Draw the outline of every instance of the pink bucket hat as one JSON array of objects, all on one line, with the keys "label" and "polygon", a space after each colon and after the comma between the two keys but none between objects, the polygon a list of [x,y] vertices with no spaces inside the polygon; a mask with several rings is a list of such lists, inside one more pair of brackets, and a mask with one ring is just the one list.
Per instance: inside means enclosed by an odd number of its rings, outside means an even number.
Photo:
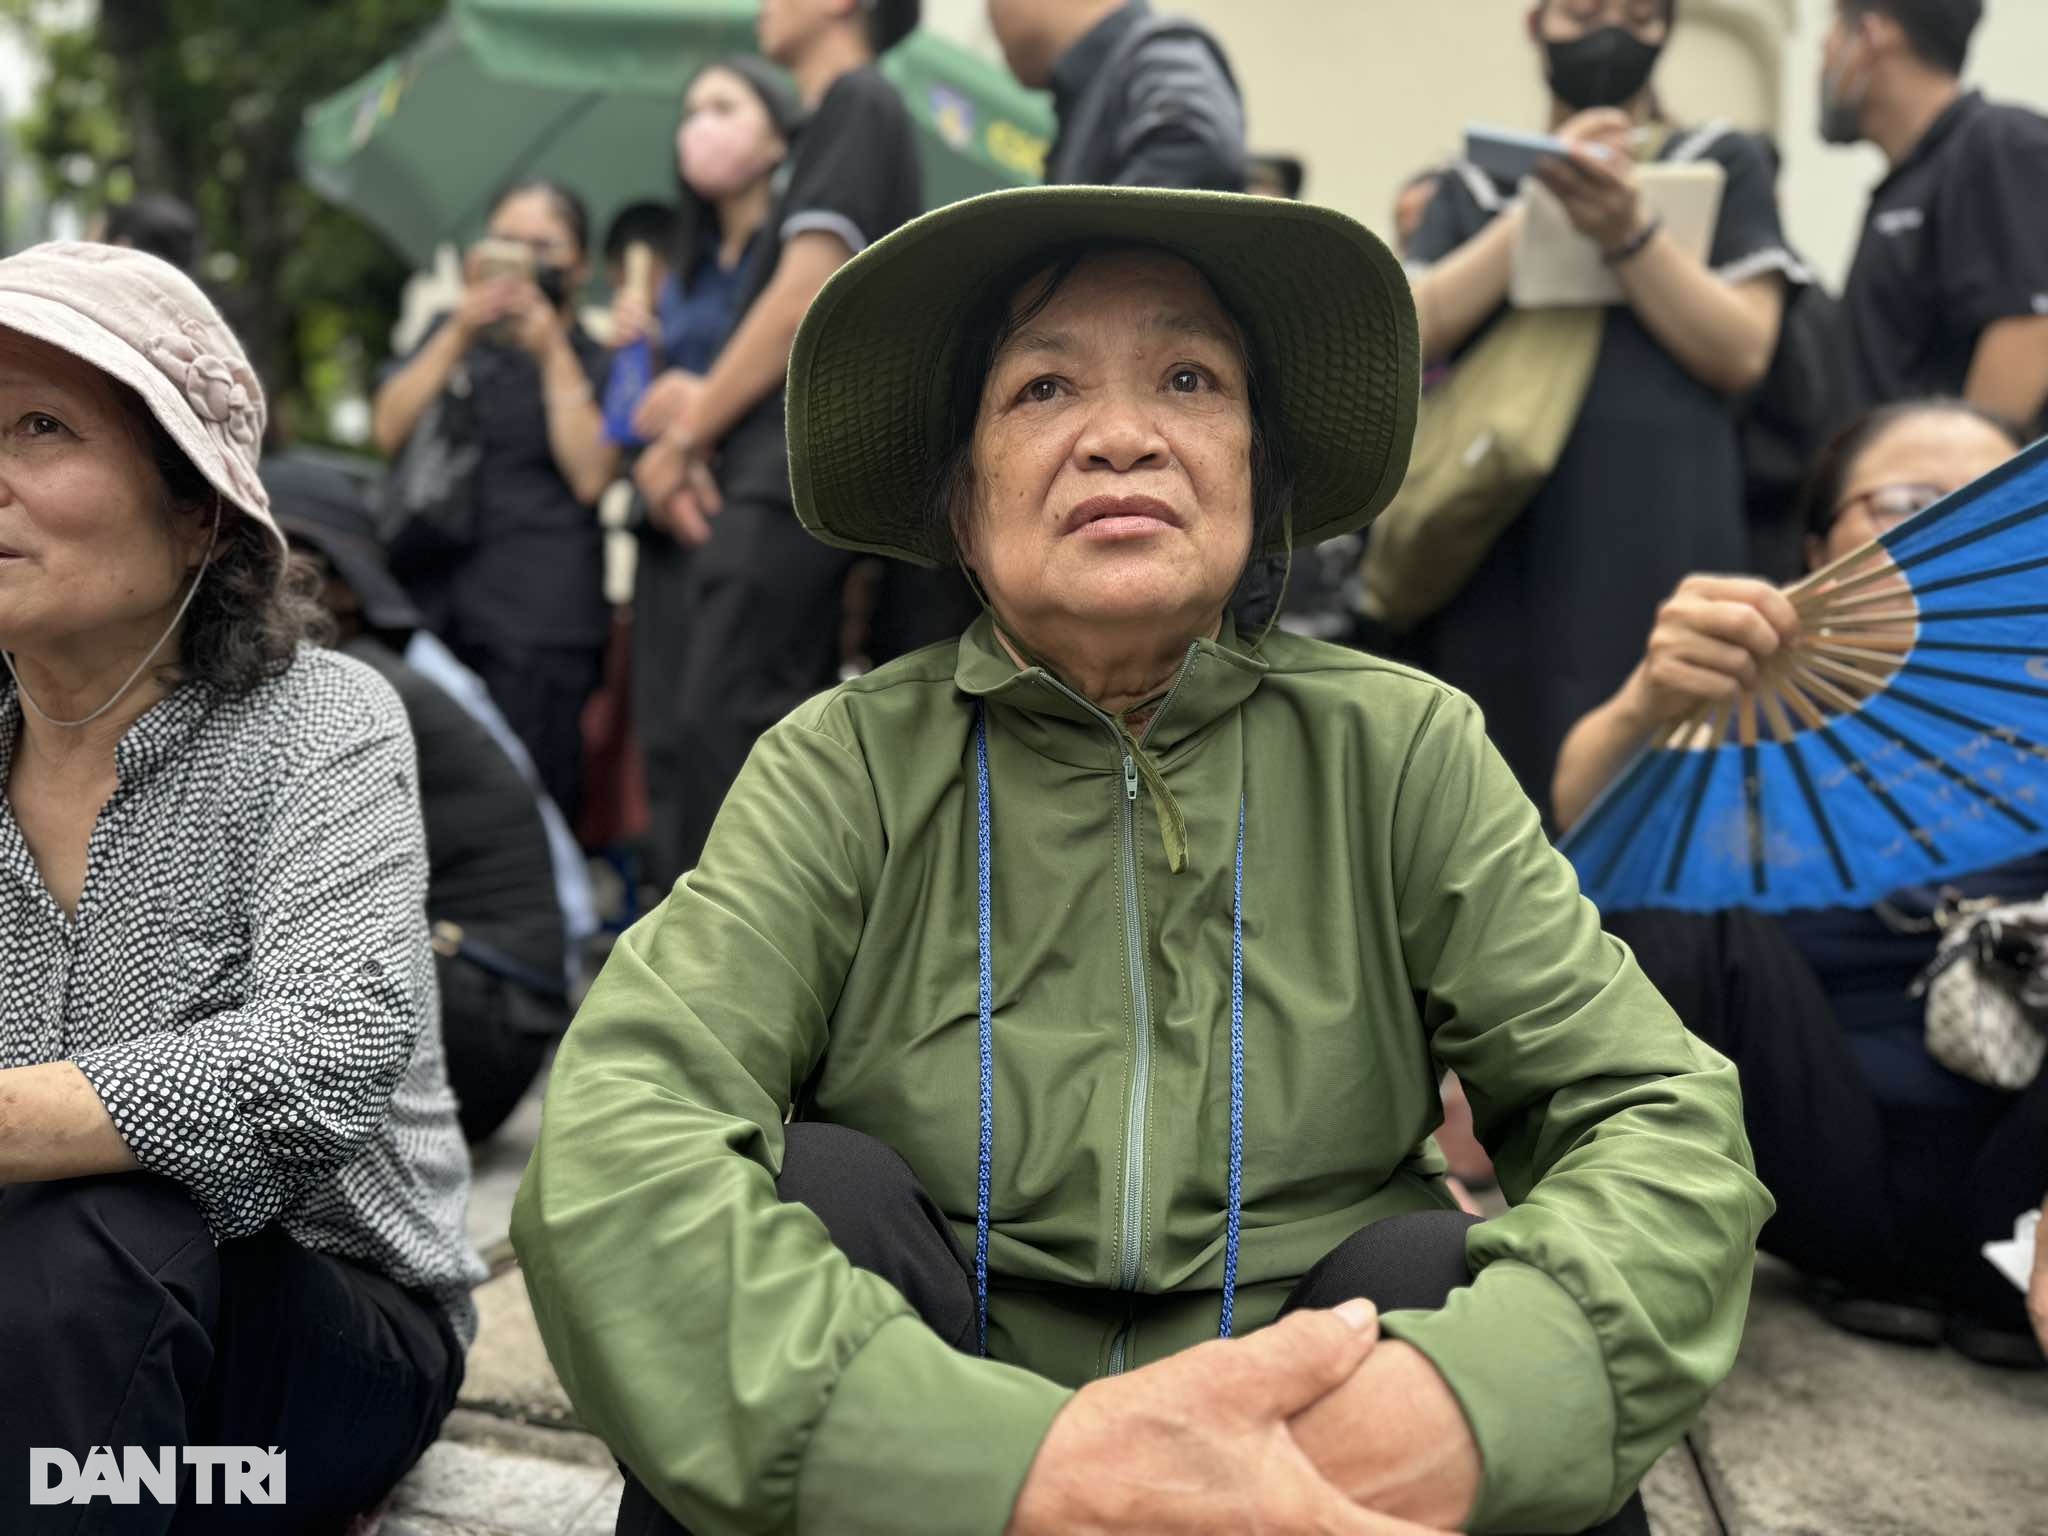
[{"label": "pink bucket hat", "polygon": [[285,546],[257,469],[266,419],[263,390],[232,330],[192,279],[165,261],[137,250],[93,243],[55,242],[36,246],[0,261],[0,326],[62,349],[133,390],[196,469],[230,503],[264,526],[281,546]]}]

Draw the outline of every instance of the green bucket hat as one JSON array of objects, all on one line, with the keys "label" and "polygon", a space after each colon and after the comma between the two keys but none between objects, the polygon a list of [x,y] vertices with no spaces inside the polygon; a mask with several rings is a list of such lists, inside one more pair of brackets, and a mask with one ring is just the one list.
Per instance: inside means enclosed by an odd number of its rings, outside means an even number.
[{"label": "green bucket hat", "polygon": [[[949,205],[910,222],[850,260],[825,284],[799,328],[792,351],[787,392],[789,467],[795,508],[806,529],[828,544],[933,566],[953,560],[951,536],[930,524],[926,509],[934,475],[946,451],[962,322],[991,282],[1042,252],[1089,241],[1151,245],[1181,257],[1200,270],[1244,330],[1294,478],[1291,541],[1302,546],[1363,527],[1391,501],[1405,476],[1419,405],[1419,340],[1413,300],[1403,269],[1379,239],[1352,219],[1323,207],[1227,193],[1081,186],[1003,190]],[[1290,540],[1281,528],[1256,553],[1276,553]]]}]

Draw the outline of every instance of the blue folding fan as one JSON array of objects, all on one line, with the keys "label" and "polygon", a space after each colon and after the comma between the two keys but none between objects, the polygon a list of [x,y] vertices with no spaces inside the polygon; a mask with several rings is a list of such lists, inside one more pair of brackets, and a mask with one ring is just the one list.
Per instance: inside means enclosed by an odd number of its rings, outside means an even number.
[{"label": "blue folding fan", "polygon": [[1943,882],[2048,847],[2048,438],[1788,590],[1802,618],[1801,638],[1767,663],[1756,689],[1730,702],[1711,704],[1658,735],[1562,842],[1588,894],[1602,909],[1769,910],[1867,904],[1904,885]]}]

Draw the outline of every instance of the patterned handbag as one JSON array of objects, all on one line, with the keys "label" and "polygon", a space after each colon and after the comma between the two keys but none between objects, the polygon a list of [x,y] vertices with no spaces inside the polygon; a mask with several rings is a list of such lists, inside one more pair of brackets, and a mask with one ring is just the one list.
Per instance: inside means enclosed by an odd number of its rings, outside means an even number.
[{"label": "patterned handbag", "polygon": [[1926,1045],[1932,1057],[1954,1072],[1989,1086],[2015,1091],[2031,1085],[2048,1055],[2048,899],[2031,903],[2001,906],[1956,916],[1946,927],[1935,959],[1914,985],[1914,994],[1926,997]]}]

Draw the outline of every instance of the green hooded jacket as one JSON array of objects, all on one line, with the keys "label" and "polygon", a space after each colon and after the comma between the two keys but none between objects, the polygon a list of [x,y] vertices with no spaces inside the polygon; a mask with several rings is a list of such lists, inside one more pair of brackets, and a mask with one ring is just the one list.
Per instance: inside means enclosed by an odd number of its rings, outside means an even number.
[{"label": "green hooded jacket", "polygon": [[[1734,1067],[1687,1034],[1578,889],[1463,695],[1366,655],[1276,633],[1252,654],[1232,634],[1198,643],[1134,752],[1120,728],[1042,670],[1015,667],[983,618],[961,641],[928,649],[809,702],[763,736],[721,810],[699,866],[618,945],[561,1047],[512,1227],[544,1341],[579,1414],[693,1532],[1000,1536],[1040,1440],[1074,1386],[1215,1337],[1224,1260],[1234,854],[1243,800],[1244,1109],[1238,1333],[1266,1324],[1312,1264],[1367,1222],[1451,1204],[1433,1142],[1442,1069],[1459,1073],[1513,1209],[1470,1233],[1473,1282],[1439,1312],[1388,1312],[1382,1328],[1428,1355],[1463,1405],[1484,1461],[1474,1531],[1579,1531],[1613,1512],[1733,1363],[1768,1196],[1752,1175]],[[985,708],[991,806],[995,1095],[988,1360],[949,1349],[890,1284],[847,1263],[809,1210],[776,1199],[786,1115],[849,1125],[897,1148],[973,1252],[979,1140],[976,706]],[[1184,857],[1167,853],[1174,817],[1184,816]]]}]

